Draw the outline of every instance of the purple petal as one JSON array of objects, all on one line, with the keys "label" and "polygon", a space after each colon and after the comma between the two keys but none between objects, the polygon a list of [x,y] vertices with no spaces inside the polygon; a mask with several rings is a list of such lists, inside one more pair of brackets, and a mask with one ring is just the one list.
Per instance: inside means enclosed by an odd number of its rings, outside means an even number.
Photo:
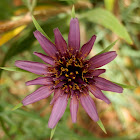
[{"label": "purple petal", "polygon": [[51,79],[51,78],[44,77],[41,77],[37,78],[33,80],[26,82],[26,84],[27,86],[32,85],[52,85],[53,83]]},{"label": "purple petal", "polygon": [[76,96],[77,95],[73,95],[70,102],[70,109],[72,121],[74,123],[76,123],[77,119],[77,115],[79,104],[79,102]]},{"label": "purple petal", "polygon": [[70,22],[70,29],[68,39],[68,45],[71,52],[76,52],[77,49],[79,52],[80,46],[80,33],[79,22],[77,18],[72,18]]},{"label": "purple petal", "polygon": [[66,82],[65,81],[61,81],[55,86],[53,87],[56,88],[60,88],[62,86],[64,86],[62,85]]},{"label": "purple petal", "polygon": [[54,59],[41,53],[33,52],[35,53],[32,53],[40,58],[46,63],[54,66],[55,64],[55,63]]},{"label": "purple petal", "polygon": [[96,108],[96,107],[93,100],[92,99],[89,95],[84,95],[84,94],[80,96],[80,100],[81,104],[87,113],[91,118],[92,120],[97,121],[99,120],[98,114]]},{"label": "purple petal", "polygon": [[15,65],[20,68],[28,71],[36,74],[43,75],[47,74],[47,66],[44,64],[38,62],[26,61],[19,60],[15,62]]},{"label": "purple petal", "polygon": [[66,52],[67,48],[67,44],[60,32],[58,28],[56,28],[55,30],[54,28],[55,41],[56,47],[62,54]]},{"label": "purple petal", "polygon": [[110,103],[110,100],[102,93],[100,89],[92,85],[89,85],[88,87],[90,91],[95,97],[104,101],[108,104]]},{"label": "purple petal", "polygon": [[56,57],[56,53],[57,51],[55,45],[50,41],[41,33],[37,30],[34,32],[35,39],[36,38],[45,52],[50,56],[54,58]]},{"label": "purple petal", "polygon": [[116,58],[117,55],[115,51],[111,51],[109,52],[105,52],[107,53],[100,54],[91,58],[89,61],[90,67],[88,68],[92,69],[100,67],[107,64]]},{"label": "purple petal", "polygon": [[89,73],[90,74],[85,75],[86,78],[92,78],[94,76],[98,76],[106,71],[105,69],[96,69],[98,70],[94,70]]},{"label": "purple petal", "polygon": [[50,103],[51,105],[54,104],[54,103],[60,95],[64,93],[61,89],[55,89],[54,95]]},{"label": "purple petal", "polygon": [[67,104],[68,100],[67,99],[67,94],[64,94],[58,98],[55,103],[53,107],[51,115],[48,123],[48,127],[52,129],[54,128],[60,119],[63,115],[65,111]]},{"label": "purple petal", "polygon": [[111,82],[103,78],[99,77],[94,77],[95,83],[95,85],[101,89],[102,90],[106,91],[110,91],[114,92],[121,93],[123,92],[123,88],[119,86],[118,85]]},{"label": "purple petal", "polygon": [[24,106],[30,104],[31,104],[38,101],[43,99],[46,98],[52,94],[53,90],[51,90],[49,86],[43,86],[41,87],[35,91],[31,94],[25,97],[22,102]]},{"label": "purple petal", "polygon": [[89,41],[85,44],[82,46],[80,53],[80,57],[84,58],[83,59],[87,57],[91,50],[94,44],[96,37],[94,34]]}]

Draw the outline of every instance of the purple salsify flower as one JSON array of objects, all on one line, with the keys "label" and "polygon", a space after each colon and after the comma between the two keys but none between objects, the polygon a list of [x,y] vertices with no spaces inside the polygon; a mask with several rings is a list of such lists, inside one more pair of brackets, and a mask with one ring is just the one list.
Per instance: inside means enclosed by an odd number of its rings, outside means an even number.
[{"label": "purple salsify flower", "polygon": [[77,18],[72,18],[70,22],[70,29],[68,39],[68,47],[66,42],[62,36],[58,28],[54,29],[55,40],[55,44],[48,40],[43,34],[38,31],[34,31],[34,35],[39,42],[44,51],[49,55],[47,56],[41,53],[34,52],[34,54],[42,59],[46,63],[50,65],[48,65],[36,62],[28,61],[16,61],[15,65],[20,68],[31,72],[37,74],[42,75],[45,77],[40,77],[31,81],[26,82],[26,85],[43,85],[31,94],[25,97],[22,102],[24,106],[35,102],[48,97],[54,92],[53,98],[50,104],[53,104],[52,112],[48,124],[49,128],[54,128],[64,113],[69,99],[70,97],[70,109],[72,121],[74,123],[76,123],[77,117],[77,113],[79,105],[79,101],[87,113],[93,121],[98,121],[99,119],[95,105],[93,99],[89,95],[89,91],[97,98],[103,100],[109,105],[110,101],[102,92],[102,90],[115,92],[122,93],[123,89],[119,86],[103,78],[99,77],[99,75],[105,72],[105,69],[95,69],[107,64],[116,58],[117,55],[115,51],[111,51],[94,56],[87,60],[85,59],[90,52],[97,36],[93,35],[89,41],[80,48],[80,34],[79,23]]}]

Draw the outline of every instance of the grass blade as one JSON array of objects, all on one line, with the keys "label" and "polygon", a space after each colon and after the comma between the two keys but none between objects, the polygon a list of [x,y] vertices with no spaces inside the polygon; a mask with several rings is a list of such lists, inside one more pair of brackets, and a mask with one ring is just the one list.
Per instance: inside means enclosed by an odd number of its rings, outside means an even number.
[{"label": "grass blade", "polygon": [[19,68],[17,67],[0,67],[0,69],[6,70],[9,71],[13,71],[20,72],[24,72],[31,73],[27,71]]},{"label": "grass blade", "polygon": [[50,140],[52,140],[54,134],[57,126],[56,124],[55,128],[52,129],[51,132]]},{"label": "grass blade", "polygon": [[73,4],[71,15],[72,18],[75,18],[75,8]]},{"label": "grass blade", "polygon": [[24,105],[21,103],[20,103],[17,105],[13,108],[12,107],[12,111],[16,110]]},{"label": "grass blade", "polygon": [[122,87],[123,88],[132,89],[137,88],[135,86],[127,85],[126,85],[119,83],[111,81],[112,82]]},{"label": "grass blade", "polygon": [[106,130],[101,120],[99,118],[99,122],[98,120],[97,123],[103,131],[103,132],[107,134]]},{"label": "grass blade", "polygon": [[115,41],[107,47],[102,51],[97,54],[95,55],[97,55],[107,52],[115,45],[118,40]]},{"label": "grass blade", "polygon": [[48,36],[43,30],[34,17],[33,15],[32,18],[32,19],[35,26],[38,31],[39,31],[45,36],[52,42],[50,38]]}]

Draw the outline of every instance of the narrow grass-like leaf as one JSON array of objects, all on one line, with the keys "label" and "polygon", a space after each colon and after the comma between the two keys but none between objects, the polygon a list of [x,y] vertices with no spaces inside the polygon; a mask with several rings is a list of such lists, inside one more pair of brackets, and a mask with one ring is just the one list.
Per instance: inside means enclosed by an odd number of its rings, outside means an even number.
[{"label": "narrow grass-like leaf", "polygon": [[52,129],[51,132],[50,140],[52,140],[54,134],[57,126],[56,124],[55,128]]},{"label": "narrow grass-like leaf", "polygon": [[21,69],[17,67],[0,67],[0,69],[1,69],[5,70],[10,71],[23,72],[32,73],[25,70]]},{"label": "narrow grass-like leaf", "polygon": [[20,103],[17,105],[13,108],[12,107],[12,111],[16,110],[24,105],[21,103]]},{"label": "narrow grass-like leaf", "polygon": [[30,11],[32,14],[35,7],[37,4],[37,0],[33,0],[31,6],[31,11]]},{"label": "narrow grass-like leaf", "polygon": [[110,81],[122,87],[123,88],[131,89],[135,89],[137,87],[134,87],[136,86],[126,85],[112,81]]},{"label": "narrow grass-like leaf", "polygon": [[50,38],[48,36],[43,30],[34,17],[33,15],[32,18],[32,19],[35,26],[38,31],[39,31],[45,36],[52,42]]},{"label": "narrow grass-like leaf", "polygon": [[30,10],[31,3],[30,0],[22,0],[22,1],[29,10]]},{"label": "narrow grass-like leaf", "polygon": [[113,11],[114,5],[115,0],[104,0],[105,8],[110,11]]},{"label": "narrow grass-like leaf", "polygon": [[75,18],[75,8],[73,4],[71,15],[72,18]]},{"label": "narrow grass-like leaf", "polygon": [[98,24],[104,26],[104,27],[109,29],[113,31],[115,33],[120,37],[130,44],[133,44],[133,42],[128,33],[126,29],[113,14],[107,10],[100,8],[96,8],[92,10],[90,10],[81,14],[81,18],[85,18],[90,21]]},{"label": "narrow grass-like leaf", "polygon": [[107,134],[106,130],[101,120],[99,118],[99,122],[98,120],[97,123],[103,131],[103,132]]},{"label": "narrow grass-like leaf", "polygon": [[115,45],[118,40],[115,41],[107,47],[102,51],[97,54],[95,55],[97,55],[107,52]]}]

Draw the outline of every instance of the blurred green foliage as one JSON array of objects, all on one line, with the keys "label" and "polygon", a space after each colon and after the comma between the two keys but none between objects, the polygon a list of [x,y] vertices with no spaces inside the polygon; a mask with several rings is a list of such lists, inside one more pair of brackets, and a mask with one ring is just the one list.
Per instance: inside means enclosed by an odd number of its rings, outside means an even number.
[{"label": "blurred green foliage", "polygon": [[[112,104],[108,106],[101,101],[95,99],[98,112],[107,131],[107,135],[103,134],[98,125],[89,119],[89,118],[81,107],[78,114],[78,123],[73,125],[70,119],[70,114],[69,107],[67,107],[66,111],[60,122],[59,122],[54,135],[54,140],[107,140],[140,140],[140,109],[140,41],[140,0],[114,0],[114,5],[106,5],[110,4],[104,1],[90,0],[75,1],[73,0],[39,0],[33,14],[39,13],[41,11],[46,11],[46,14],[35,15],[40,25],[50,38],[54,41],[53,29],[57,27],[59,28],[66,41],[68,36],[70,18],[71,18],[69,6],[76,5],[76,16],[80,19],[81,35],[81,41],[83,45],[93,34],[96,34],[97,38],[92,52],[89,57],[93,56],[103,50],[117,39],[119,40],[112,49],[117,50],[118,56],[115,60],[105,67],[107,71],[103,76],[112,81],[135,86],[137,89],[124,89],[124,93],[120,94],[108,92],[105,92],[106,96],[111,100]],[[16,140],[45,140],[49,139],[51,130],[47,126],[51,108],[49,104],[51,98],[46,99],[29,106],[17,110],[13,112],[11,110],[13,106],[21,102],[22,99],[28,94],[34,91],[38,87],[25,87],[24,82],[35,78],[35,75],[28,73],[1,71],[0,88],[0,139],[5,140],[13,139]],[[41,60],[32,54],[34,51],[43,52],[39,44],[35,39],[33,35],[35,28],[32,22],[26,23],[27,27],[19,34],[6,43],[0,46],[0,60],[1,66],[13,67],[15,60],[28,60],[41,62]],[[7,25],[8,21],[14,22],[16,20],[23,17],[28,11],[24,4],[19,0],[4,0],[0,2],[0,31],[2,30],[1,25]],[[49,13],[54,8],[61,10],[61,6],[68,10],[58,14],[56,9],[56,14]],[[14,28],[12,28],[1,33],[1,36]],[[105,8],[111,6],[112,12],[110,12]],[[121,40],[119,37],[123,38],[125,40]],[[131,45],[131,38],[133,42]],[[119,21],[121,21],[121,25]]]}]

